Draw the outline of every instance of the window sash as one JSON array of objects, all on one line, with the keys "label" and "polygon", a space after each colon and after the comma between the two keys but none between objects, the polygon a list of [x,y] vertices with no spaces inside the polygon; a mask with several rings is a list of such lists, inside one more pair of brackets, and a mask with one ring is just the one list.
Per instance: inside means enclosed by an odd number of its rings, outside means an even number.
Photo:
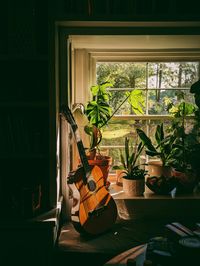
[{"label": "window sash", "polygon": [[[166,90],[171,90],[175,91],[176,90],[185,91],[189,91],[191,87],[164,87],[156,88],[150,87],[149,89],[149,83],[148,76],[149,78],[148,71],[148,64],[146,60],[143,62],[147,63],[146,66],[146,74],[145,72],[146,80],[146,86],[143,88],[139,88],[144,91],[145,91],[146,95],[146,114],[140,115],[114,115],[112,119],[115,120],[128,120],[132,119],[136,120],[136,119],[140,120],[144,120],[147,122],[145,123],[146,131],[147,135],[149,135],[149,129],[150,125],[148,122],[156,120],[168,120],[168,121],[173,118],[171,115],[164,115],[166,114],[158,115],[152,115],[148,113],[149,111],[149,101],[148,92],[151,91],[155,90],[159,91]],[[125,147],[122,145],[101,145],[102,150],[103,149],[112,149],[117,148],[117,149]],[[110,88],[109,89],[110,92],[119,91],[131,91],[135,89],[133,88],[119,88],[114,87]],[[185,60],[185,62],[198,62],[200,66],[200,61],[192,60]],[[198,68],[198,78],[200,78],[200,71]],[[174,60],[170,59],[170,60],[165,62],[174,62]],[[107,60],[106,60],[106,62],[112,62]],[[191,116],[187,118],[191,118]]]}]

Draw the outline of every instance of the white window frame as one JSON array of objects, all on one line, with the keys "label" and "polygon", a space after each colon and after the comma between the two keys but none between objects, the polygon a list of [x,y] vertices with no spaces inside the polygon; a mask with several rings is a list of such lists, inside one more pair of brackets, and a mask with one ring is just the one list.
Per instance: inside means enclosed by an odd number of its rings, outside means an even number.
[{"label": "white window frame", "polygon": [[[113,49],[109,48],[109,49],[99,47],[98,49],[92,48],[96,44],[91,45],[89,36],[85,36],[86,40],[84,43],[84,36],[79,37],[75,36],[75,43],[72,35],[72,48],[72,86],[73,90],[72,97],[72,102],[75,106],[78,102],[84,104],[89,100],[91,95],[89,90],[90,86],[96,83],[96,62],[157,62],[173,62],[188,61],[186,62],[200,61],[200,44],[198,44],[198,39],[200,42],[200,36],[191,36],[185,35],[185,45],[182,44],[184,37],[180,38],[180,36],[174,39],[174,36],[168,36],[168,41],[165,35],[165,40],[167,44],[164,44],[163,39],[161,42],[162,44],[160,48],[158,44],[160,36],[154,36],[151,41],[148,42],[151,48],[152,49],[147,49],[146,45],[139,47],[139,41],[143,41],[146,40],[147,36],[135,36],[137,43],[135,48],[130,49],[130,47],[123,48],[122,44],[121,49],[114,47]],[[149,119],[158,120],[163,118],[170,119],[170,116],[166,115],[144,115],[142,116],[130,116],[132,115],[120,116],[115,115],[112,119],[131,119],[129,118],[146,120]],[[77,167],[78,162],[77,159],[79,155],[75,144],[73,150],[74,151],[73,158],[74,158],[73,167]],[[82,139],[85,147],[89,147],[89,137],[82,133]],[[176,43],[170,45],[170,39],[176,40]],[[108,46],[109,44],[109,40],[105,39]],[[110,38],[111,43],[115,43]],[[101,46],[97,42],[96,46]],[[169,49],[166,49],[166,45],[168,45]],[[84,131],[80,127],[80,131]],[[106,146],[102,146],[102,148],[106,148]],[[99,43],[99,38],[97,38],[97,39]],[[178,39],[180,43],[177,43]],[[101,36],[102,38],[106,38]]]}]

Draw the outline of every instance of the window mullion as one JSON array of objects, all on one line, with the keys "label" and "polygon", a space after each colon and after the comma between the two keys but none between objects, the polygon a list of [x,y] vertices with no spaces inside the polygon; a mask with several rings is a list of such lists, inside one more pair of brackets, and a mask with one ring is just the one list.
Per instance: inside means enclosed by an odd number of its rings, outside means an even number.
[{"label": "window mullion", "polygon": [[149,95],[148,90],[149,86],[148,82],[149,72],[149,65],[147,61],[146,66],[146,116],[148,116],[148,121],[147,119],[146,122],[146,132],[148,137],[149,135],[149,131],[150,117],[148,115],[149,113],[149,106],[148,93]]}]

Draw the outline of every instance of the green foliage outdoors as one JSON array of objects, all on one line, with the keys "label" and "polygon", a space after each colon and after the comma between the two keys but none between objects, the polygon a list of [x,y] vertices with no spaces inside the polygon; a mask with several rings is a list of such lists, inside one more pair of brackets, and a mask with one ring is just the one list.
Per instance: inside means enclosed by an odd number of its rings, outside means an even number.
[{"label": "green foliage outdoors", "polygon": [[[140,103],[137,113],[137,108],[132,108],[129,102],[131,98],[122,105],[116,114],[119,115],[139,115],[143,114],[158,115],[172,115],[173,107],[177,107],[182,101],[182,95],[184,95],[184,101],[191,105],[187,105],[188,115],[194,102],[193,96],[189,91],[189,86],[197,80],[199,63],[197,62],[153,62],[145,63],[117,62],[113,63],[106,62],[102,63],[97,63],[97,83],[100,84],[104,82],[109,81],[113,86],[110,92],[109,104],[113,111],[124,101],[128,93],[136,92],[137,89],[140,93]],[[102,135],[105,131],[105,139],[104,137],[100,145],[115,145],[119,144],[123,147],[123,140],[125,136],[129,137],[136,134],[136,128],[144,127],[144,131],[148,122],[144,120],[137,120],[131,119],[118,121],[110,119],[109,125],[103,126]],[[152,138],[152,143],[156,145],[155,132],[152,128],[156,128],[155,121],[150,120],[149,131],[151,135],[147,135]],[[119,160],[119,153],[117,148],[115,153],[112,148],[112,157],[114,154],[114,161]],[[185,131],[187,132],[192,125],[191,123],[192,119],[185,122]],[[119,136],[113,133],[113,140],[109,135],[109,131],[114,131],[116,130],[120,130]],[[183,107],[180,104],[180,115]],[[148,81],[148,94],[146,89],[147,83]],[[148,98],[148,106],[146,103],[146,98]],[[134,96],[135,102],[137,102],[135,94]],[[158,120],[156,123],[164,122]],[[121,88],[122,90],[115,89],[113,88]],[[124,128],[124,135],[122,132]]]}]

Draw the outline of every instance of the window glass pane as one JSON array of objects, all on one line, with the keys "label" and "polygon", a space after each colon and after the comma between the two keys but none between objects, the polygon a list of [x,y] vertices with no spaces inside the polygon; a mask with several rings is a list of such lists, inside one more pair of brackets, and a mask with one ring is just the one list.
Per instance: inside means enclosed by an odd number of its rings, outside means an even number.
[{"label": "window glass pane", "polygon": [[[110,104],[114,112],[117,108],[116,116],[109,121],[109,125],[103,128],[103,137],[101,143],[101,152],[112,157],[113,159],[112,165],[120,163],[120,150],[124,151],[124,141],[126,136],[129,137],[135,141],[137,137],[136,131],[136,127],[143,129],[155,145],[155,131],[158,124],[164,123],[164,130],[167,135],[172,124],[171,118],[171,114],[169,111],[169,103],[176,108],[183,100],[187,103],[194,103],[194,95],[190,93],[190,86],[199,79],[199,62],[98,62],[96,65],[96,71],[97,83],[99,84],[103,82],[109,81],[114,85],[110,90]],[[145,115],[142,119],[135,120],[134,115],[138,114],[134,112],[126,98],[128,93],[134,89],[138,89],[142,90],[142,96],[145,103],[142,109]],[[185,121],[185,129],[186,133],[192,129],[193,119],[187,119]],[[159,115],[160,116],[154,119],[154,115]],[[145,158],[145,151],[143,155]]]},{"label": "window glass pane", "polygon": [[155,63],[149,63],[148,66],[148,88],[152,89],[159,88],[189,88],[194,82],[198,80],[198,69],[199,63],[197,62],[159,62]]},{"label": "window glass pane", "polygon": [[113,87],[118,88],[145,88],[146,84],[146,63],[118,62],[98,62],[96,66],[97,76],[97,83],[99,84],[103,82],[110,81],[113,85]]},{"label": "window glass pane", "polygon": [[153,90],[152,89],[148,91],[148,114],[153,115],[165,115],[169,114],[168,110],[168,106],[170,103],[174,103],[172,104],[176,105],[180,104],[183,99],[187,102],[193,103],[194,105],[194,96],[188,91],[190,90],[171,90],[173,89]]},{"label": "window glass pane", "polygon": [[[146,131],[146,122],[147,121],[143,120],[127,119],[129,120],[118,120],[114,121],[108,125],[110,126],[105,127],[103,130],[102,136],[103,136],[101,144],[101,153],[103,147],[103,152],[106,152],[106,155],[112,156],[113,160],[113,164],[115,164],[119,161],[120,157],[120,155],[119,150],[124,148],[124,145],[125,137],[128,137],[135,141],[136,141],[137,137],[136,128],[138,127]],[[139,138],[138,141],[139,143]]]},{"label": "window glass pane", "polygon": [[[111,90],[110,106],[112,107],[113,112],[115,112],[115,115],[140,115],[137,113],[135,113],[134,108],[132,108],[128,98],[127,91],[113,90]],[[146,96],[145,98],[146,93],[145,91],[141,91],[141,94],[144,101],[144,106],[140,105],[144,114],[146,111],[145,105],[146,106],[145,102]],[[142,116],[142,113],[141,114]]]},{"label": "window glass pane", "polygon": [[144,130],[145,130],[146,120],[124,119],[122,120],[118,120],[114,121],[104,128],[102,134],[103,138],[102,139],[101,145],[105,146],[106,145],[115,145],[117,146],[122,145],[123,147],[124,143],[124,137],[126,136],[135,138],[137,134],[136,133],[136,128],[141,128]]}]

